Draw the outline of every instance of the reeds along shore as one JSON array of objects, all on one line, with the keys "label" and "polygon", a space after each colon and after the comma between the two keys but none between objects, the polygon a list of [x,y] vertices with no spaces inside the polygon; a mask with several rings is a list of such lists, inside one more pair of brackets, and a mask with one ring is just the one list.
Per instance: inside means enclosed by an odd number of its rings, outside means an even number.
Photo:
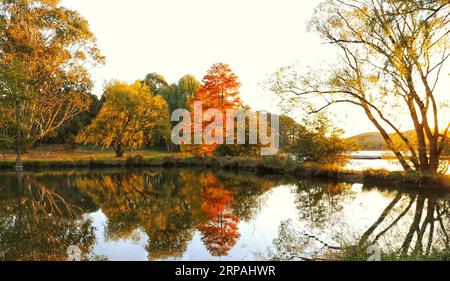
[{"label": "reeds along shore", "polygon": [[[316,178],[357,183],[363,183],[382,184],[398,186],[406,186],[414,188],[435,189],[445,189],[450,191],[450,176],[446,175],[434,175],[415,172],[410,173],[402,172],[393,172],[385,170],[373,170],[359,171],[345,170],[338,165],[309,163],[305,164],[289,160],[275,158],[259,159],[240,157],[209,157],[205,158],[185,157],[176,156],[172,157],[144,157],[140,155],[135,155],[124,158],[90,159],[57,160],[45,159],[29,159],[24,161],[24,169],[31,169],[60,168],[128,168],[151,167],[199,167],[217,169],[250,171],[257,173],[263,173],[282,174],[294,177],[303,178]],[[4,160],[0,162],[0,169],[14,169],[15,162],[12,160]]]}]

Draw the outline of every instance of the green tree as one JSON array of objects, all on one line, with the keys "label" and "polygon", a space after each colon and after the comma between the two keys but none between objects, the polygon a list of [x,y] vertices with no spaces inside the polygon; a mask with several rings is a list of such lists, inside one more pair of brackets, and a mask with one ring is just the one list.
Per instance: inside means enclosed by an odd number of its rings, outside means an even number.
[{"label": "green tree", "polygon": [[281,115],[279,121],[280,126],[279,130],[280,136],[280,147],[283,151],[287,149],[297,141],[303,133],[304,132],[306,132],[306,128],[290,117],[285,115]]},{"label": "green tree", "polygon": [[114,147],[117,156],[122,158],[124,151],[124,147],[139,148],[151,143],[153,137],[157,135],[168,137],[170,132],[168,108],[167,104],[162,97],[151,95],[150,91],[138,81],[131,85],[118,82],[114,82],[106,87],[104,95],[105,102],[98,116],[93,120],[92,124],[87,127],[77,136],[76,141],[82,144],[88,145],[96,145],[106,147]]},{"label": "green tree", "polygon": [[[287,99],[288,103],[299,101],[308,106],[308,112],[316,113],[336,104],[354,105],[362,109],[366,116],[378,130],[403,167],[405,171],[415,170],[437,174],[443,149],[449,134],[450,123],[443,128],[440,127],[440,120],[443,116],[448,93],[438,91],[439,80],[449,57],[450,36],[448,16],[450,12],[450,3],[446,1],[425,1],[413,0],[378,1],[364,0],[360,1],[332,0],[325,2],[318,7],[310,25],[311,30],[320,34],[324,41],[335,47],[339,54],[338,62],[330,68],[303,74],[289,68],[284,68],[275,74],[270,88]],[[411,141],[400,129],[401,124],[406,122],[413,124],[418,144],[414,145]],[[401,150],[388,131],[394,131],[407,150]],[[320,97],[310,102],[312,97]]]},{"label": "green tree", "polygon": [[[260,124],[261,112],[253,112],[249,106],[244,105],[240,108],[245,111],[247,115],[245,119],[245,144],[236,144],[238,140],[237,131],[238,124],[235,120],[234,128],[235,133],[234,144],[223,144],[218,146],[214,152],[216,156],[231,156],[235,157],[240,156],[257,158],[261,158],[261,149],[265,146],[261,144],[260,138],[256,140],[256,144],[251,142],[250,136],[256,132],[252,131],[256,129],[255,125]],[[269,117],[268,124],[268,128],[272,127],[271,126]]]},{"label": "green tree", "polygon": [[13,135],[14,137],[14,117],[12,112],[7,108],[3,106],[1,106],[2,105],[6,104],[5,99],[5,97],[0,95],[0,144],[0,149],[13,149],[15,141]]},{"label": "green tree", "polygon": [[40,140],[58,128],[78,114],[88,108],[90,101],[89,94],[92,87],[92,83],[88,73],[88,68],[102,62],[104,58],[99,53],[94,35],[90,32],[88,22],[76,12],[60,6],[60,0],[0,0],[0,84],[1,106],[6,108],[14,117],[15,131],[13,136],[16,140],[17,158],[16,166],[21,169],[22,165],[20,154],[22,144],[25,140],[29,143]]},{"label": "green tree", "polygon": [[201,87],[201,83],[193,76],[189,75],[185,75],[179,80],[177,84],[173,84],[165,86],[158,92],[167,102],[169,106],[170,112],[183,108],[184,109],[188,109],[189,107],[188,101],[197,94]]},{"label": "green tree", "polygon": [[299,124],[294,120],[286,116],[280,116],[280,148],[284,153],[295,156],[296,160],[303,162],[330,163],[344,165],[348,159],[347,152],[351,151],[353,146],[350,142],[342,138],[343,132],[342,130],[333,126],[329,118],[325,114],[321,113],[312,118],[304,119],[304,126]]},{"label": "green tree", "polygon": [[149,90],[155,95],[159,93],[159,91],[165,87],[169,86],[165,79],[161,74],[155,73],[149,73],[151,74],[147,74],[145,78],[141,82],[146,85]]},{"label": "green tree", "polygon": [[[179,80],[177,84],[166,85],[157,92],[164,98],[168,104],[170,114],[178,109],[189,109],[188,101],[195,96],[201,87],[201,83],[192,75],[185,75]],[[180,147],[174,145],[170,142],[168,142],[167,145],[170,151],[179,151]],[[173,121],[172,128],[178,123]]]}]

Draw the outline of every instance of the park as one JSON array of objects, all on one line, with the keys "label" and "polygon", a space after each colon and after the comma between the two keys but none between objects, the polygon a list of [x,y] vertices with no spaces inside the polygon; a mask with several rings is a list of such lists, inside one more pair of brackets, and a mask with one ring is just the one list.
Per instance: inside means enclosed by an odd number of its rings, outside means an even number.
[{"label": "park", "polygon": [[[269,1],[265,3],[233,1],[155,1],[134,0],[127,4],[110,3],[106,14],[95,0],[0,0],[0,261],[67,261],[69,249],[77,249],[80,260],[225,261],[372,261],[371,248],[385,261],[442,261],[450,258],[450,3],[446,1],[373,0],[293,1]],[[181,267],[180,274],[208,275],[207,269]],[[247,267],[230,268],[230,274],[246,274]],[[224,20],[228,13],[234,15],[232,20]],[[273,268],[255,268],[273,273]],[[260,5],[258,14],[252,5]],[[168,3],[178,6],[174,11]]]}]

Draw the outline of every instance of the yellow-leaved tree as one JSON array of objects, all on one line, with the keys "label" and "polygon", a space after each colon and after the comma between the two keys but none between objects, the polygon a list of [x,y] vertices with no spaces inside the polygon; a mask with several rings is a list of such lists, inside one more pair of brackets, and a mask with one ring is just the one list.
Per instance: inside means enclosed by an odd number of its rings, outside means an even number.
[{"label": "yellow-leaved tree", "polygon": [[152,139],[156,136],[166,138],[170,137],[170,123],[169,118],[168,105],[162,97],[153,95],[148,88],[138,81],[131,85],[115,81],[107,86],[104,93],[105,102],[99,114],[90,125],[83,129],[77,137],[76,141],[81,144],[108,147],[114,147],[117,157],[123,157],[125,147],[136,149],[142,147],[151,143]]}]

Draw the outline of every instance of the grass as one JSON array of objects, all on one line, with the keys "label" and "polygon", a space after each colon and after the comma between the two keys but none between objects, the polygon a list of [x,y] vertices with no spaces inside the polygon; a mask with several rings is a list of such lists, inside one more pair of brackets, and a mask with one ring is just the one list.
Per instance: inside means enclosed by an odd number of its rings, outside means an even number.
[{"label": "grass", "polygon": [[[116,154],[110,149],[102,150],[94,149],[87,147],[78,147],[70,149],[64,146],[53,146],[49,147],[45,147],[22,154],[23,163],[25,168],[38,168],[61,167],[99,167],[103,166],[112,167],[121,167],[127,165],[127,159],[141,158],[146,161],[168,158],[180,158],[189,157],[189,154],[181,153],[172,153],[156,150],[148,150],[130,151],[123,157],[116,157]],[[0,168],[9,168],[14,167],[16,155],[8,150],[5,154],[0,152]]]},{"label": "grass", "polygon": [[402,172],[383,170],[374,170],[370,169],[362,172],[363,176],[364,182],[371,183],[384,183],[406,185],[416,186],[423,187],[431,185],[438,187],[450,188],[450,175],[440,175],[430,174],[418,172]]},{"label": "grass", "polygon": [[[359,172],[348,170],[343,170],[339,165],[328,165],[312,163],[303,164],[295,161],[271,157],[259,159],[244,157],[219,157],[197,158],[187,153],[172,153],[156,150],[128,151],[124,157],[118,158],[112,150],[103,150],[87,147],[68,148],[67,146],[45,146],[23,155],[24,168],[86,168],[109,167],[154,167],[171,166],[204,167],[228,170],[242,170],[260,173],[283,174],[303,178],[320,178],[353,183],[367,183],[418,187],[429,186],[437,188],[450,190],[450,176],[427,175],[419,173],[391,172],[386,170],[370,170]],[[0,168],[14,168],[15,162],[15,154],[11,152],[0,153]]]},{"label": "grass", "polygon": [[[74,161],[97,160],[122,160],[128,157],[142,156],[145,159],[151,159],[167,157],[184,157],[189,156],[188,154],[178,153],[173,153],[157,150],[144,150],[128,151],[124,157],[120,158],[116,157],[114,151],[110,149],[101,150],[88,147],[76,147],[71,149],[64,146],[54,146],[50,147],[46,146],[39,149],[31,151],[22,155],[23,162],[34,161]],[[3,153],[0,152],[0,161],[14,161],[16,156],[13,152],[9,151]]]},{"label": "grass", "polygon": [[[410,253],[407,255],[401,255],[397,253],[393,252],[381,253],[381,261],[450,261],[450,248],[446,248],[438,251],[433,251],[427,255],[428,254],[422,253]],[[369,258],[369,254],[367,253],[367,249],[360,246],[350,246],[348,247],[344,247],[334,258],[335,260],[348,261],[367,261]]]}]

